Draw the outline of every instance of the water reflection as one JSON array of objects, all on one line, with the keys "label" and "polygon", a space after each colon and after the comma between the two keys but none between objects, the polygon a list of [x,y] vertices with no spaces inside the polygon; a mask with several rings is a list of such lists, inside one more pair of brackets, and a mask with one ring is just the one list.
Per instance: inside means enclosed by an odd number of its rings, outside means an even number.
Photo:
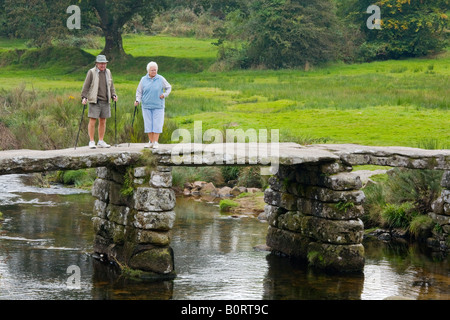
[{"label": "water reflection", "polygon": [[384,243],[377,241],[365,241],[364,244],[366,251],[366,259],[365,274],[367,279],[365,283],[365,289],[362,295],[361,299],[377,299],[392,295],[424,300],[434,299],[437,300],[450,300],[450,265],[449,257],[439,253],[433,253],[423,244],[410,244],[406,242]]},{"label": "water reflection", "polygon": [[264,285],[264,299],[277,300],[295,300],[302,299],[325,300],[337,300],[335,299],[355,300],[360,299],[364,284],[364,274],[340,275],[332,275],[308,268],[299,261],[291,260],[286,258],[282,259],[274,255],[268,255],[267,259],[269,263],[268,273]]},{"label": "water reflection", "polygon": [[[144,299],[161,300],[216,299],[325,300],[377,300],[396,295],[414,299],[450,299],[450,269],[448,257],[434,256],[420,245],[393,244],[365,241],[366,262],[363,274],[349,275],[330,275],[309,268],[297,261],[260,251],[254,250],[255,246],[265,243],[267,225],[254,218],[233,218],[219,213],[217,206],[193,201],[182,198],[177,199],[176,218],[172,239],[177,276],[174,280],[154,282],[131,280],[120,275],[112,266],[100,263],[91,257],[93,238],[92,214],[93,198],[87,193],[45,192],[40,193],[36,190],[23,192],[16,185],[13,196],[2,193],[0,201],[8,199],[0,205],[4,218],[0,232],[0,299],[105,299],[109,300]],[[67,288],[67,268],[72,265],[79,266],[81,273],[80,289]],[[0,188],[7,189],[0,181]]]},{"label": "water reflection", "polygon": [[92,281],[94,285],[91,291],[92,295],[90,299],[101,300],[169,300],[173,298],[173,281],[149,281],[134,279],[122,276],[114,266],[107,265],[97,260],[93,260],[93,269],[94,271]]},{"label": "water reflection", "polygon": [[265,243],[267,225],[253,218],[234,219],[228,216],[223,216],[218,213],[217,207],[179,198],[176,205],[188,214],[178,214],[172,242],[175,255],[175,264],[177,271],[174,290],[174,299],[262,299],[263,281],[268,265],[264,263],[267,252],[260,252],[253,250],[254,246]]}]

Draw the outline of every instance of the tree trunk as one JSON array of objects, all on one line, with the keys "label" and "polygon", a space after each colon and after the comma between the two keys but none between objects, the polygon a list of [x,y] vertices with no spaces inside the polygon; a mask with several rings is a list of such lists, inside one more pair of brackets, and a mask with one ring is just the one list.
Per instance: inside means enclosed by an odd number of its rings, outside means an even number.
[{"label": "tree trunk", "polygon": [[121,33],[118,29],[114,28],[109,28],[103,30],[105,38],[105,46],[101,53],[106,56],[109,61],[126,56],[126,54],[123,48],[122,37]]},{"label": "tree trunk", "polygon": [[100,21],[100,25],[99,25],[103,32],[105,39],[105,46],[101,53],[106,56],[107,60],[112,61],[119,58],[126,56],[123,46],[122,41],[121,28],[126,21],[127,20],[121,21],[112,13],[114,8],[112,3],[110,3],[104,0],[93,0],[92,4]]}]

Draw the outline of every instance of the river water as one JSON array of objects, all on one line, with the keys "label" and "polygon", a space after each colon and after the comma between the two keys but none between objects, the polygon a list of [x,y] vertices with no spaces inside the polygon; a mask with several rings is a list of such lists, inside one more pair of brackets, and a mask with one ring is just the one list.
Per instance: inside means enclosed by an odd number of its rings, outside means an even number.
[{"label": "river water", "polygon": [[[151,300],[380,300],[393,295],[419,300],[450,300],[450,258],[432,254],[423,246],[365,241],[366,261],[363,273],[355,275],[331,275],[310,269],[295,261],[255,249],[254,247],[265,243],[267,224],[255,218],[246,217],[236,218],[220,214],[217,205],[181,198],[177,199],[176,218],[171,245],[174,251],[177,277],[173,280],[154,282],[130,280],[119,275],[113,267],[99,262],[91,256],[94,235],[91,219],[94,200],[89,192],[57,186],[49,188],[38,188],[27,185],[21,175],[0,176],[0,211],[4,214],[0,226],[0,300],[70,300],[74,299],[91,300]],[[75,274],[79,282],[72,281]]]}]

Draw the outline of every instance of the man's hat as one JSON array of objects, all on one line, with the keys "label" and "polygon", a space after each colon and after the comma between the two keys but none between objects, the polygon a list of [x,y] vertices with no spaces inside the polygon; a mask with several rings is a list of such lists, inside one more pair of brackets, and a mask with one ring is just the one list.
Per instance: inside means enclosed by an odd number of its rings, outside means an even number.
[{"label": "man's hat", "polygon": [[96,63],[106,63],[108,62],[105,55],[98,55],[96,59]]}]

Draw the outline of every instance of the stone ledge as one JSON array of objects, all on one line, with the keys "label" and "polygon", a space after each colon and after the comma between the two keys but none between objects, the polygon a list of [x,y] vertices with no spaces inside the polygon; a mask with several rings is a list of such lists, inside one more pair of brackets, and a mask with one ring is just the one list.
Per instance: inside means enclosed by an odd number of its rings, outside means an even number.
[{"label": "stone ledge", "polygon": [[175,192],[171,189],[164,188],[164,189],[159,188],[145,187],[137,187],[133,195],[133,206],[136,210],[141,211],[157,212],[162,211],[169,211],[174,209],[176,202],[176,197]]},{"label": "stone ledge", "polygon": [[362,217],[364,213],[364,209],[362,205],[356,205],[350,202],[348,203],[327,203],[306,198],[297,198],[297,207],[299,211],[306,215],[308,215],[335,220],[345,220],[356,219]]},{"label": "stone ledge", "polygon": [[[364,202],[365,198],[363,191],[335,191],[330,189],[312,186],[301,186],[299,193],[300,197],[327,203],[338,203],[342,202],[347,203],[352,203],[355,205],[359,205]],[[269,187],[264,191],[264,199],[267,204],[275,205],[289,210],[293,210],[297,209],[297,197],[289,193],[276,191]]]},{"label": "stone ledge", "polygon": [[450,169],[449,171],[445,171],[442,178],[441,183],[441,185],[443,188],[450,189]]},{"label": "stone ledge", "polygon": [[304,215],[297,211],[289,211],[285,213],[278,215],[276,226],[280,229],[286,230],[298,233],[315,240],[321,242],[333,244],[358,244],[362,242],[364,229],[362,221],[358,219],[350,220],[332,220],[311,216]]},{"label": "stone ledge", "polygon": [[269,226],[268,230],[267,235],[266,245],[276,252],[284,254],[288,256],[302,259],[306,260],[307,256],[307,250],[310,239],[298,233],[293,232]]},{"label": "stone ledge", "polygon": [[360,272],[363,270],[365,261],[364,254],[364,248],[362,244],[344,245],[327,244],[315,242],[311,242],[308,247],[308,260],[311,265],[318,268],[327,270],[352,273],[355,272]]},{"label": "stone ledge", "polygon": [[174,224],[176,215],[174,211],[156,212],[138,211],[135,215],[133,225],[135,228],[149,230],[158,230],[167,231],[172,229]]}]

